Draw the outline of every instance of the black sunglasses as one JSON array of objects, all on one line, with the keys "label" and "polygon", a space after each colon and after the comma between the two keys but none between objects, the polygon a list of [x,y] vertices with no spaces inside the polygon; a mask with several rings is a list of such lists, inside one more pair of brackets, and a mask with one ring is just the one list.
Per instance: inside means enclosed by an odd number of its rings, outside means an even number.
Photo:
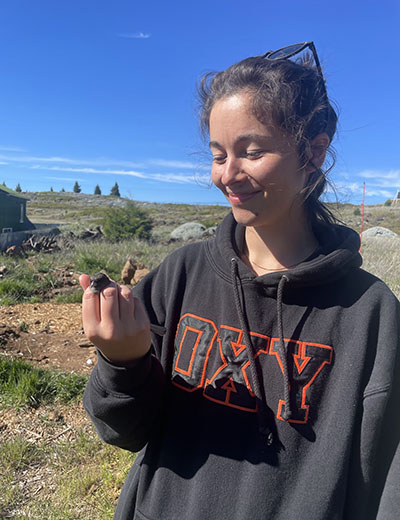
[{"label": "black sunglasses", "polygon": [[[329,107],[329,101],[324,78],[322,70],[315,46],[313,42],[309,40],[309,42],[298,43],[287,46],[274,51],[269,51],[259,57],[270,61],[288,59],[302,52],[308,47],[312,52],[315,64],[320,80],[320,84],[322,89],[322,93],[327,107]],[[328,111],[327,120],[325,128],[329,127],[329,119],[330,115]]]},{"label": "black sunglasses", "polygon": [[316,50],[314,43],[311,40],[310,42],[306,42],[294,44],[284,47],[274,51],[268,51],[264,54],[259,57],[270,60],[288,59],[300,53],[307,48],[311,50],[318,73],[323,80],[322,69],[320,63]]}]

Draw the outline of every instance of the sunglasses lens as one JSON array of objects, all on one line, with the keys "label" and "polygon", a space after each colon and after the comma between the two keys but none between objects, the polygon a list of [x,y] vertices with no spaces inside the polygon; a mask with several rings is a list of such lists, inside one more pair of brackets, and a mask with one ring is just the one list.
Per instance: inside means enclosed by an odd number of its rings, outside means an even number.
[{"label": "sunglasses lens", "polygon": [[282,49],[280,49],[269,54],[268,55],[268,59],[274,60],[277,59],[284,59],[292,56],[296,54],[301,51],[304,47],[304,44],[294,44],[289,46]]}]

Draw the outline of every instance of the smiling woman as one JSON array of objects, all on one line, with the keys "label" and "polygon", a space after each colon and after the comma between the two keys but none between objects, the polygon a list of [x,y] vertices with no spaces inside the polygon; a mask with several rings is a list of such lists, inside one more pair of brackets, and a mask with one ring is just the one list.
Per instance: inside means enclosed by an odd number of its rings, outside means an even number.
[{"label": "smiling woman", "polygon": [[[360,269],[359,238],[355,232],[337,223],[319,198],[326,184],[325,157],[335,131],[337,117],[330,104],[314,44],[309,42],[248,59],[202,81],[202,122],[213,155],[212,178],[233,209],[218,228],[214,238],[178,249],[130,291],[114,284],[96,294],[89,289],[89,276],[80,277],[84,292],[83,317],[85,333],[99,348],[99,358],[85,393],[84,404],[103,440],[129,450],[141,450],[122,490],[114,519],[266,520],[389,520],[397,517],[400,504],[398,448],[400,432],[399,302],[381,281]],[[315,66],[309,60],[296,63],[288,59],[307,47],[314,53]],[[164,335],[151,334],[150,322],[166,331]]]}]

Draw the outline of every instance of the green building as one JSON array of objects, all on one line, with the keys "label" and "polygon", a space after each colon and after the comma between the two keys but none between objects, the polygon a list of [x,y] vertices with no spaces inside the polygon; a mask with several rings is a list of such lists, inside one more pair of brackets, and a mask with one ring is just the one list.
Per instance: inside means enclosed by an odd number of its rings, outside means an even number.
[{"label": "green building", "polygon": [[0,233],[9,233],[19,231],[34,229],[34,225],[29,220],[26,215],[26,206],[27,198],[23,195],[8,188],[3,185],[0,185]]}]

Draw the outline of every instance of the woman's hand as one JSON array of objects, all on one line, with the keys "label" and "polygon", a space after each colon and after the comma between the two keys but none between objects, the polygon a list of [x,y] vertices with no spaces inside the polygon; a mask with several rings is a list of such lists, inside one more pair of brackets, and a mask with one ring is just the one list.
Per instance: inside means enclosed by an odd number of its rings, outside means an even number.
[{"label": "woman's hand", "polygon": [[89,288],[90,280],[88,275],[82,274],[79,280],[83,290],[82,315],[84,332],[88,339],[100,350],[104,357],[112,363],[119,365],[125,365],[144,356],[149,351],[151,343],[150,328],[150,323],[143,306],[139,300],[134,298],[129,287],[125,286],[120,286],[113,282],[97,294]]}]

